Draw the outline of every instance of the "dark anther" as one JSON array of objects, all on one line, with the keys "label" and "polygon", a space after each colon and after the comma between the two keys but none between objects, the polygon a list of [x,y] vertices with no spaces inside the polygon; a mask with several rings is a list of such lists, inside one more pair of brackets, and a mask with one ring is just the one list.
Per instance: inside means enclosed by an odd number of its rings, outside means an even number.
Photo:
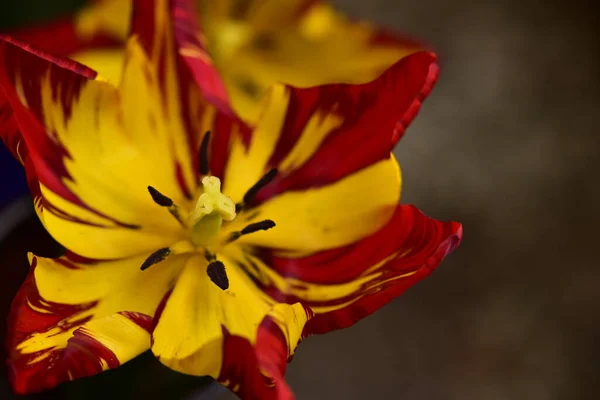
[{"label": "dark anther", "polygon": [[209,166],[208,149],[210,141],[211,132],[207,131],[202,140],[200,148],[199,157],[199,171],[201,175],[208,175],[209,171]]},{"label": "dark anther", "polygon": [[145,260],[140,269],[142,270],[146,270],[147,269],[151,266],[160,262],[167,258],[171,253],[171,249],[169,248],[161,248],[153,253]]},{"label": "dark anther", "polygon": [[229,243],[236,240],[243,235],[245,235],[256,232],[262,230],[267,230],[272,228],[276,226],[275,222],[271,220],[266,220],[250,224],[244,228],[240,231],[231,233],[229,239]]},{"label": "dark anther", "polygon": [[267,230],[273,228],[276,224],[271,220],[268,219],[266,220],[255,223],[250,224],[241,230],[241,234],[244,235],[256,232],[260,230]]},{"label": "dark anther", "polygon": [[208,264],[207,273],[212,282],[216,284],[220,289],[224,290],[228,289],[229,285],[229,281],[226,272],[224,264],[220,261],[214,261]]},{"label": "dark anther", "polygon": [[173,205],[173,201],[168,197],[164,195],[157,190],[153,187],[152,186],[148,186],[148,190],[154,202],[161,206],[166,207],[170,207]]},{"label": "dark anther", "polygon": [[247,191],[243,198],[243,203],[247,204],[252,201],[259,191],[269,183],[275,178],[278,172],[277,168],[272,168],[254,185]]}]

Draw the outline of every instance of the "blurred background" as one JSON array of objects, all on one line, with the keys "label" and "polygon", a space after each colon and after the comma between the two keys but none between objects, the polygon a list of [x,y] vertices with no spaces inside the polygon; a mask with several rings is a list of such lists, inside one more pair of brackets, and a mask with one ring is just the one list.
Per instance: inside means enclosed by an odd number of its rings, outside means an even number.
[{"label": "blurred background", "polygon": [[[539,0],[368,0],[334,0],[333,4],[350,15],[369,20],[426,41],[439,53],[442,70],[440,80],[397,150],[404,175],[403,203],[414,203],[433,217],[464,222],[465,236],[462,245],[433,275],[375,314],[347,330],[308,339],[301,346],[286,375],[299,399],[396,399],[435,400],[458,399],[509,400],[600,399],[600,271],[597,259],[600,193],[597,176],[599,84],[598,15],[593,1],[580,0],[553,3]],[[1,29],[31,20],[51,18],[82,1],[3,1],[0,10]],[[9,178],[0,174],[0,188]],[[225,392],[221,398],[233,398]]]}]

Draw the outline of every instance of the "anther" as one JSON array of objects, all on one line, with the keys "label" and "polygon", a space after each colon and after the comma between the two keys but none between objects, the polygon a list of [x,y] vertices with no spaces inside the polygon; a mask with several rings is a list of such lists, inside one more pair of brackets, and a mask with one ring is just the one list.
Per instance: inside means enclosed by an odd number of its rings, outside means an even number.
[{"label": "anther", "polygon": [[240,231],[231,233],[229,238],[229,242],[235,241],[240,237],[244,235],[250,234],[261,230],[265,231],[272,228],[276,226],[275,222],[269,219],[255,223],[250,224],[244,228]]},{"label": "anther", "polygon": [[152,197],[153,201],[157,204],[164,207],[171,207],[173,204],[173,200],[168,197],[164,195],[157,190],[153,187],[152,186],[148,186],[148,191]]},{"label": "anther", "polygon": [[238,211],[243,208],[243,206],[249,203],[254,199],[258,192],[273,180],[276,176],[278,172],[277,168],[273,168],[267,172],[264,176],[260,178],[258,182],[251,187],[245,194],[243,198],[243,202],[236,205],[236,210]]},{"label": "anther", "polygon": [[153,201],[157,204],[163,207],[167,207],[169,211],[173,216],[183,227],[187,227],[179,211],[179,208],[174,203],[171,198],[167,197],[151,186],[148,186],[148,191],[152,197]]},{"label": "anther", "polygon": [[229,288],[229,281],[226,272],[224,264],[220,261],[214,261],[208,264],[207,273],[212,282],[220,288],[220,289],[225,290]]},{"label": "anther", "polygon": [[201,175],[208,175],[210,167],[209,166],[208,150],[210,141],[211,132],[207,131],[204,136],[201,143],[199,154],[199,171]]},{"label": "anther", "polygon": [[255,223],[250,224],[241,230],[241,234],[244,235],[256,232],[260,230],[267,230],[272,228],[276,226],[275,225],[274,221],[268,219],[266,220]]},{"label": "anther", "polygon": [[158,263],[166,259],[171,253],[171,249],[169,248],[161,248],[150,255],[144,262],[140,268],[142,271],[147,269],[153,265]]}]

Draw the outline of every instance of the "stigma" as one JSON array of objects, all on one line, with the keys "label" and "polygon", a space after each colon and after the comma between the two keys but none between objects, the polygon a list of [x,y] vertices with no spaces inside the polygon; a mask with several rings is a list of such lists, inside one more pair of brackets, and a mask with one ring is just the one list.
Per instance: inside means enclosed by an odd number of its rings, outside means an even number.
[{"label": "stigma", "polygon": [[236,216],[236,207],[234,202],[227,196],[221,193],[221,183],[220,179],[214,176],[207,176],[202,179],[203,192],[197,200],[194,210],[190,214],[189,219],[192,225],[193,225],[201,221],[206,215],[217,214],[225,221],[233,221]]},{"label": "stigma", "polygon": [[217,238],[222,226],[223,221],[232,221],[236,218],[235,204],[232,200],[221,192],[221,183],[219,178],[212,176],[207,176],[202,179],[203,192],[198,199],[194,208],[188,218],[188,225],[191,226],[191,241],[195,246],[204,248],[210,250],[217,245]]}]

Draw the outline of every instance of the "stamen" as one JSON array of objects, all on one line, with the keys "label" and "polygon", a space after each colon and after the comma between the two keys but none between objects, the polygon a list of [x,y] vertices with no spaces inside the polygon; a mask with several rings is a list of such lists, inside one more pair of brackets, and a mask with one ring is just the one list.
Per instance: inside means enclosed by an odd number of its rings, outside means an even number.
[{"label": "stamen", "polygon": [[144,262],[140,268],[143,271],[147,269],[153,265],[158,263],[162,261],[168,257],[171,253],[171,249],[169,248],[161,248],[150,255]]},{"label": "stamen", "polygon": [[148,186],[148,190],[154,202],[159,205],[163,207],[171,207],[173,204],[173,200],[168,197],[164,195],[157,190],[153,187],[152,186]]},{"label": "stamen", "polygon": [[210,263],[216,260],[216,258],[215,254],[214,254],[209,251],[205,249],[204,255],[206,260]]},{"label": "stamen", "polygon": [[229,285],[229,281],[226,272],[224,264],[220,261],[214,261],[208,264],[207,273],[212,282],[216,284],[220,289],[224,290],[228,289]]},{"label": "stamen", "polygon": [[187,228],[187,226],[181,215],[179,211],[179,206],[175,205],[171,198],[167,197],[151,186],[148,186],[148,190],[154,202],[159,205],[163,207],[168,207],[169,211],[177,220],[183,227]]},{"label": "stamen", "polygon": [[204,136],[201,143],[199,154],[199,171],[201,175],[208,175],[210,167],[209,166],[208,149],[210,141],[211,132],[207,131]]},{"label": "stamen", "polygon": [[276,226],[275,222],[268,219],[266,220],[255,223],[250,224],[244,228],[240,231],[231,233],[228,241],[231,242],[236,240],[240,237],[244,235],[250,234],[261,230],[265,231],[272,228]]},{"label": "stamen", "polygon": [[272,228],[276,226],[275,225],[274,221],[268,219],[266,220],[255,223],[250,224],[244,228],[242,229],[241,234],[244,235],[256,232],[260,230],[267,230]]},{"label": "stamen", "polygon": [[243,202],[236,205],[236,210],[238,211],[242,209],[244,205],[248,204],[254,199],[258,192],[273,180],[276,176],[278,172],[277,168],[273,168],[267,172],[264,176],[260,178],[258,182],[251,187],[245,194],[243,198]]}]

